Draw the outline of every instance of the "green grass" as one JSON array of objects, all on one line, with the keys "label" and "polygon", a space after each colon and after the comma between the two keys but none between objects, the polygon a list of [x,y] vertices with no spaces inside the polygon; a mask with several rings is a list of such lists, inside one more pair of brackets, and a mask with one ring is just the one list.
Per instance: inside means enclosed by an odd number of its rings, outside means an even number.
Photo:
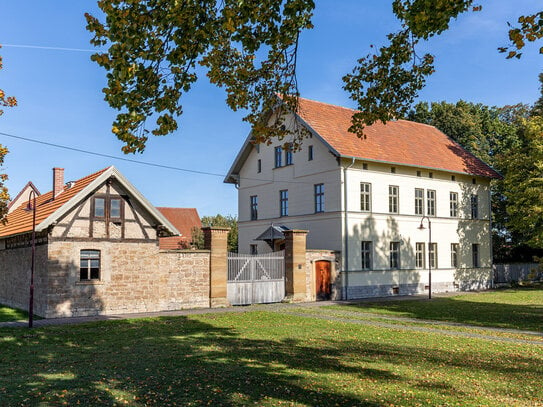
[{"label": "green grass", "polygon": [[81,325],[52,327],[30,330],[23,328],[0,329],[0,346],[2,357],[0,368],[0,406],[21,405],[128,405],[132,406],[203,405],[221,406],[242,405],[276,406],[281,405],[333,406],[432,405],[493,405],[538,406],[543,398],[543,346],[459,337],[437,332],[412,332],[401,327],[389,328],[273,312],[256,312],[212,314],[186,317],[112,321]]},{"label": "green grass", "polygon": [[386,301],[372,302],[364,302],[354,305],[333,307],[337,309],[346,309],[352,311],[368,312],[381,314],[460,323],[473,325],[537,331],[543,333],[543,287],[530,288],[507,289],[471,294],[465,294],[447,298],[433,298],[429,300],[414,299],[410,300],[397,300],[391,299]]},{"label": "green grass", "polygon": [[[0,322],[8,322],[24,320],[28,320],[28,312],[17,309],[10,308],[1,304],[0,305]],[[38,316],[34,318],[39,318]]]}]

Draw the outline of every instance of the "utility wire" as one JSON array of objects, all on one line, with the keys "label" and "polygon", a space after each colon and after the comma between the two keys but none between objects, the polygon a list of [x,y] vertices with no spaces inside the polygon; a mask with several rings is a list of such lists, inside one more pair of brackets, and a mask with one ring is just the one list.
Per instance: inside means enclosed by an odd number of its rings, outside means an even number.
[{"label": "utility wire", "polygon": [[[48,146],[86,154],[122,161],[148,166],[153,167],[189,173],[219,177],[224,179],[227,175],[203,171],[171,166],[122,157],[106,154],[58,144],[15,135],[3,132],[0,132],[0,135],[11,138]],[[270,182],[278,181],[277,182],[292,184],[309,184],[314,185],[314,182],[279,180],[256,178],[240,177],[239,180]]]},{"label": "utility wire", "polygon": [[100,52],[100,50],[96,49],[91,49],[69,48],[64,47],[44,46],[31,45],[13,44],[0,44],[1,47],[20,48],[36,49],[49,50],[68,51],[79,52]]}]

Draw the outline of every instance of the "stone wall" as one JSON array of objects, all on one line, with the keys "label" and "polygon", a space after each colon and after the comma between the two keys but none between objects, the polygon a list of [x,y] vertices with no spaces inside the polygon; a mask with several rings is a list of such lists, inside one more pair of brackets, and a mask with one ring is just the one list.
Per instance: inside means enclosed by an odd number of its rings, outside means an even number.
[{"label": "stone wall", "polygon": [[[16,248],[0,250],[0,303],[19,309],[28,310],[29,302],[31,259],[31,247]],[[35,257],[34,292],[34,314],[43,315],[45,308],[45,303],[44,288],[47,283],[46,275],[47,251],[47,245],[36,246]]]},{"label": "stone wall", "polygon": [[[209,251],[184,251],[160,252],[156,243],[101,242],[86,242],[58,241],[49,244],[49,273],[47,303],[46,317],[62,317],[107,314],[150,312],[209,306]],[[79,281],[79,265],[80,251],[86,249],[100,250],[101,264],[100,281]]]}]

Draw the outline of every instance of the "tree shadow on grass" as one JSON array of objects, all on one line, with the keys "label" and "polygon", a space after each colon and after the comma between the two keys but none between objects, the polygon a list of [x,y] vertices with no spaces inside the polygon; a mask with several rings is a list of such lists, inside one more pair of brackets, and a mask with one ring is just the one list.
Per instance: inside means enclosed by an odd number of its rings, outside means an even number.
[{"label": "tree shadow on grass", "polygon": [[543,305],[525,304],[506,304],[502,303],[470,301],[469,295],[461,298],[457,297],[447,298],[434,298],[430,300],[415,299],[411,300],[395,300],[376,302],[366,302],[348,306],[361,311],[368,311],[368,308],[376,308],[401,314],[403,316],[420,319],[427,319],[467,324],[479,326],[538,331],[543,333]]},{"label": "tree shadow on grass", "polygon": [[[220,327],[194,319],[178,317],[127,321],[112,321],[75,326],[51,327],[31,331],[6,329],[0,331],[3,361],[0,371],[0,405],[7,405],[78,405],[246,405],[275,405],[280,403],[309,405],[374,406],[398,402],[397,398],[376,395],[378,387],[409,380],[387,366],[427,363],[438,366],[466,366],[465,355],[452,355],[447,352],[407,346],[384,344],[374,341],[315,338],[320,342],[311,344],[297,338],[259,339],[239,334],[233,323],[231,327]],[[521,376],[532,372],[533,361],[529,357],[511,356],[506,367],[498,360],[473,361],[473,369],[502,372]],[[437,380],[430,382],[409,378],[412,388],[421,387],[428,391],[462,394],[462,389],[450,390],[447,384]],[[263,324],[279,323],[281,316],[263,316]],[[361,383],[367,387],[360,391]]]}]

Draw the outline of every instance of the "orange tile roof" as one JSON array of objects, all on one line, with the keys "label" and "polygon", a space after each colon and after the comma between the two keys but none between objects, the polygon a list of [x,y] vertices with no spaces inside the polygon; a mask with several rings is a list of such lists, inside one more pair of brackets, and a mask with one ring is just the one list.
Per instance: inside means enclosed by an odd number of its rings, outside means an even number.
[{"label": "orange tile roof", "polygon": [[196,227],[200,228],[202,226],[200,218],[196,209],[194,208],[182,208],[158,207],[157,208],[175,227],[181,234],[181,236],[165,237],[159,239],[159,247],[162,249],[178,249],[190,243],[192,235],[192,228]]},{"label": "orange tile roof", "polygon": [[[66,188],[54,199],[52,199],[53,195],[52,191],[36,197],[36,226],[46,219],[58,209],[61,207],[103,173],[111,167],[109,167],[77,180],[70,188]],[[5,224],[0,223],[0,237],[6,237],[32,231],[32,225],[33,211],[27,209],[27,201],[7,215]]]},{"label": "orange tile roof", "polygon": [[300,98],[298,115],[340,155],[349,157],[435,169],[455,172],[491,178],[501,178],[501,175],[486,164],[467,151],[457,143],[433,126],[404,120],[390,121],[385,125],[379,122],[365,128],[365,140],[348,131],[354,110],[311,100]]}]

